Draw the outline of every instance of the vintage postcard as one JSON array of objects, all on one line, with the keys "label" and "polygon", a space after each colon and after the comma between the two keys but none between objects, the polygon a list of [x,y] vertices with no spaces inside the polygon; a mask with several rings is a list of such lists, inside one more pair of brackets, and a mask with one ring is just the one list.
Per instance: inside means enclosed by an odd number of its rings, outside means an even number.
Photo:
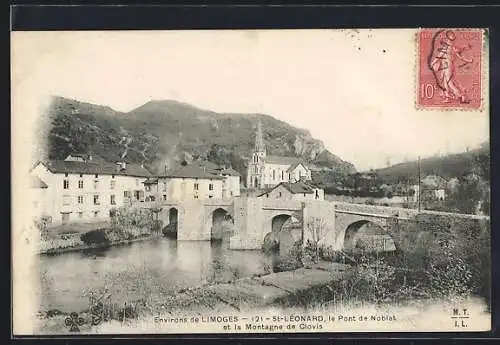
[{"label": "vintage postcard", "polygon": [[388,332],[458,332],[487,331],[491,329],[489,88],[488,31],[480,28],[414,29],[304,30],[12,32],[12,176],[13,334],[20,335],[231,333]]}]

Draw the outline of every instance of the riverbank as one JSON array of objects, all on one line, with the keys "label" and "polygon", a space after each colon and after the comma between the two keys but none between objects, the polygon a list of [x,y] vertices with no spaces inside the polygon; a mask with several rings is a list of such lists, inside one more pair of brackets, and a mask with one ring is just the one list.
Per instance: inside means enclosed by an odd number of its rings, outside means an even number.
[{"label": "riverbank", "polygon": [[[149,318],[161,315],[178,315],[208,313],[214,315],[220,313],[252,311],[267,307],[278,306],[302,305],[315,297],[315,293],[330,284],[341,281],[349,271],[349,266],[336,263],[325,262],[314,265],[310,268],[302,268],[292,271],[282,272],[243,278],[224,283],[214,283],[181,290],[172,293],[152,296],[144,296],[142,300],[124,302],[113,299],[116,303],[112,319],[123,321],[123,313],[132,319],[140,319]],[[38,313],[38,330],[46,334],[67,333],[68,330],[64,324],[64,319],[69,315],[56,310]],[[87,324],[81,327],[82,332],[94,332],[96,328]],[[88,319],[90,316],[87,311],[83,310],[79,312],[81,316]]]},{"label": "riverbank", "polygon": [[[160,236],[162,234],[153,234],[148,228],[133,228],[123,229],[103,228],[99,227],[83,233],[78,232],[78,233],[63,234],[56,237],[42,238],[38,244],[36,254],[41,255],[54,255],[72,252],[106,248],[113,246],[117,246],[124,245]],[[101,232],[111,238],[112,239],[99,243],[86,243],[82,240],[82,236],[91,232]]]}]

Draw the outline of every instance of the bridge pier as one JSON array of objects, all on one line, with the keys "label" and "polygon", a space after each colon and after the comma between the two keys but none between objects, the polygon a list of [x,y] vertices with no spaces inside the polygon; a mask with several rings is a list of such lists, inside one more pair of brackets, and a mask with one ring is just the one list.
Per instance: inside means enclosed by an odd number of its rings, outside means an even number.
[{"label": "bridge pier", "polygon": [[262,213],[261,199],[257,198],[236,198],[234,202],[234,222],[237,232],[230,239],[230,243],[229,248],[237,250],[248,249],[246,250],[255,249],[262,249],[263,237],[262,233],[263,229],[263,226],[261,217]]}]

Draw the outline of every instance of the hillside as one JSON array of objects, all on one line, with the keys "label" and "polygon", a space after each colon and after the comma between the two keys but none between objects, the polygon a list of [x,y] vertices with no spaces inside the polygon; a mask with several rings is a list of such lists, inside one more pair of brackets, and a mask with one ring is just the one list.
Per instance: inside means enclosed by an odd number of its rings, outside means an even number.
[{"label": "hillside", "polygon": [[[466,152],[438,157],[421,158],[420,167],[422,176],[433,174],[441,176],[445,178],[459,177],[474,172],[482,175],[486,175],[485,178],[489,180],[490,154],[489,141],[474,149]],[[385,168],[376,170],[379,176],[388,181],[395,181],[399,179],[404,180],[408,178],[415,178],[418,174],[418,160],[398,164]]]},{"label": "hillside", "polygon": [[48,138],[48,146],[39,158],[61,159],[71,152],[92,152],[112,162],[121,158],[130,162],[142,163],[157,173],[183,160],[207,159],[219,163],[230,164],[245,177],[246,162],[253,147],[257,118],[261,119],[265,144],[269,154],[302,157],[305,161],[317,163],[316,158],[322,166],[343,171],[355,171],[353,164],[344,161],[325,149],[322,142],[313,138],[307,130],[298,129],[270,116],[261,114],[223,114],[197,108],[188,104],[169,100],[151,101],[127,113],[119,112],[108,107],[86,103],[60,97],[54,97],[51,105],[42,118],[39,135]]}]

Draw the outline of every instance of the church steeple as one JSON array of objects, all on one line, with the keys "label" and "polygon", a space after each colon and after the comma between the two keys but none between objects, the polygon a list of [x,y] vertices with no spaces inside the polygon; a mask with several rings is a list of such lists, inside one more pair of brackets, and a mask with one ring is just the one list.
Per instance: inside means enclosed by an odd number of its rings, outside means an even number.
[{"label": "church steeple", "polygon": [[255,152],[265,152],[265,147],[263,139],[261,123],[261,121],[259,117],[257,124],[257,130],[255,140]]}]

